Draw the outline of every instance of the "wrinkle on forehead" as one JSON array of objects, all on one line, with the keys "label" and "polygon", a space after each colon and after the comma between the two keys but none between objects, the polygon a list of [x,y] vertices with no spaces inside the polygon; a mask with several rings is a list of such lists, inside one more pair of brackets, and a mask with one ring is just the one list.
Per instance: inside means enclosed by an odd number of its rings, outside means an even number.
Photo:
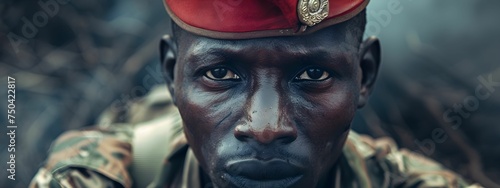
[{"label": "wrinkle on forehead", "polygon": [[215,41],[208,39],[202,39],[195,42],[185,54],[184,61],[192,66],[197,66],[213,64],[219,62],[228,62],[233,63],[235,59],[228,61],[227,56],[237,57],[236,61],[242,60],[245,62],[251,62],[253,68],[250,70],[256,70],[255,68],[260,67],[291,68],[291,66],[298,67],[310,64],[321,66],[335,66],[337,70],[345,70],[343,72],[356,68],[355,63],[359,57],[356,53],[345,47],[336,47],[332,45],[317,45],[309,48],[306,44],[301,43],[294,45],[290,42],[279,43],[275,40],[267,40],[275,42],[267,45],[263,42],[249,43],[246,41]]},{"label": "wrinkle on forehead", "polygon": [[341,59],[347,60],[347,63],[354,62],[358,58],[359,44],[351,41],[352,37],[341,32],[336,32],[333,30],[328,30],[304,36],[280,37],[264,38],[241,40],[233,40],[215,39],[198,36],[190,34],[183,36],[183,50],[180,54],[184,61],[191,62],[198,62],[204,64],[204,62],[216,61],[225,54],[230,54],[236,56],[254,53],[257,49],[261,55],[257,58],[270,60],[276,58],[278,54],[294,58],[303,58],[313,56],[321,56],[326,59],[330,58],[334,61]]},{"label": "wrinkle on forehead", "polygon": [[339,53],[357,51],[358,47],[350,43],[344,41],[340,42],[326,40],[318,41],[318,43],[308,42],[302,42],[301,40],[295,39],[288,40],[281,38],[267,38],[261,39],[239,40],[223,40],[209,39],[200,37],[199,40],[193,40],[188,50],[191,56],[197,56],[216,53],[223,50],[229,53],[236,53],[248,50],[254,50],[278,52],[285,52],[289,54],[298,56],[307,55],[312,52],[319,52],[326,53],[334,51],[338,51]]},{"label": "wrinkle on forehead", "polygon": [[261,38],[241,40],[235,40],[215,39],[199,36],[182,30],[178,36],[184,40],[178,40],[181,44],[179,45],[186,45],[185,51],[190,49],[188,48],[193,48],[190,53],[194,53],[191,55],[199,55],[205,53],[210,53],[212,49],[219,48],[226,50],[240,51],[244,48],[257,48],[267,50],[276,50],[289,46],[296,47],[287,49],[284,51],[294,54],[304,54],[308,51],[317,50],[312,48],[322,48],[334,48],[334,50],[353,53],[359,51],[360,44],[359,37],[355,36],[353,32],[348,32],[345,27],[337,26],[333,26],[318,31],[309,35],[277,37]]}]

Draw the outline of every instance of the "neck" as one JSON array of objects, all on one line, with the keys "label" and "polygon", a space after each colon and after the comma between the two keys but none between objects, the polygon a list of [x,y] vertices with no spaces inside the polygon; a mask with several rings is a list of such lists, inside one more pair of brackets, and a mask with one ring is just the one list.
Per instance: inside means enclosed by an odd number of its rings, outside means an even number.
[{"label": "neck", "polygon": [[217,188],[212,182],[208,174],[204,172],[204,171],[200,166],[199,174],[200,172],[200,178],[201,184],[203,188],[208,187],[213,187]]},{"label": "neck", "polygon": [[[334,186],[336,182],[337,170],[337,164],[336,164],[331,168],[330,168],[328,172],[323,175],[320,179],[316,187],[317,188],[330,188],[334,187]],[[340,175],[339,173],[338,175]]]}]

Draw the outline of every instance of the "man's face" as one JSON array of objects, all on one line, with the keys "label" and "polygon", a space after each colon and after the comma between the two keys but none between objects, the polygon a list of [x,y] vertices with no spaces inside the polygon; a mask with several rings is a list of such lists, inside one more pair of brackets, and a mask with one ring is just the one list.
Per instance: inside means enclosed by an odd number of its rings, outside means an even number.
[{"label": "man's face", "polygon": [[170,84],[175,102],[178,107],[184,123],[184,131],[189,143],[201,165],[216,187],[309,187],[330,178],[332,168],[340,155],[349,131],[350,125],[358,105],[362,83],[363,72],[360,63],[359,44],[352,35],[347,35],[338,28],[331,27],[310,35],[295,37],[279,37],[244,40],[218,40],[197,36],[184,32],[178,40],[177,62],[173,71],[174,79]]}]

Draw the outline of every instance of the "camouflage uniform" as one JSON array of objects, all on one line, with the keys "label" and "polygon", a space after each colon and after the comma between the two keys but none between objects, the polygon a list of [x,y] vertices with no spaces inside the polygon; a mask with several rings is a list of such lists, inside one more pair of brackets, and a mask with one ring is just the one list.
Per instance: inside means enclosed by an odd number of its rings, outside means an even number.
[{"label": "camouflage uniform", "polygon": [[[50,155],[45,165],[35,176],[30,187],[157,187],[187,187],[192,188],[211,187],[211,185],[200,185],[200,169],[196,159],[188,145],[183,133],[181,119],[176,109],[172,104],[165,87],[154,89],[147,97],[133,103],[125,116],[128,123],[116,123],[120,118],[111,108],[102,116],[99,128],[68,132],[59,137],[54,143],[50,151]],[[393,141],[387,138],[375,139],[359,135],[351,131],[343,149],[343,154],[338,165],[334,177],[336,183],[335,187],[462,187],[481,187],[477,185],[469,185],[456,174],[450,171],[433,161],[404,149],[399,150]]]}]

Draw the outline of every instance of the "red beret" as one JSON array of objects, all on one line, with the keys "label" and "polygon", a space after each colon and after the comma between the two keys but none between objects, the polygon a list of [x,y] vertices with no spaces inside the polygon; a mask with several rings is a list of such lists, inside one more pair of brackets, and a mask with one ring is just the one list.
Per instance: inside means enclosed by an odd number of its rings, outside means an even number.
[{"label": "red beret", "polygon": [[167,11],[175,23],[187,31],[200,35],[213,38],[226,39],[242,39],[277,36],[287,36],[307,34],[318,30],[347,20],[353,17],[363,10],[367,5],[369,0],[164,0]]}]

